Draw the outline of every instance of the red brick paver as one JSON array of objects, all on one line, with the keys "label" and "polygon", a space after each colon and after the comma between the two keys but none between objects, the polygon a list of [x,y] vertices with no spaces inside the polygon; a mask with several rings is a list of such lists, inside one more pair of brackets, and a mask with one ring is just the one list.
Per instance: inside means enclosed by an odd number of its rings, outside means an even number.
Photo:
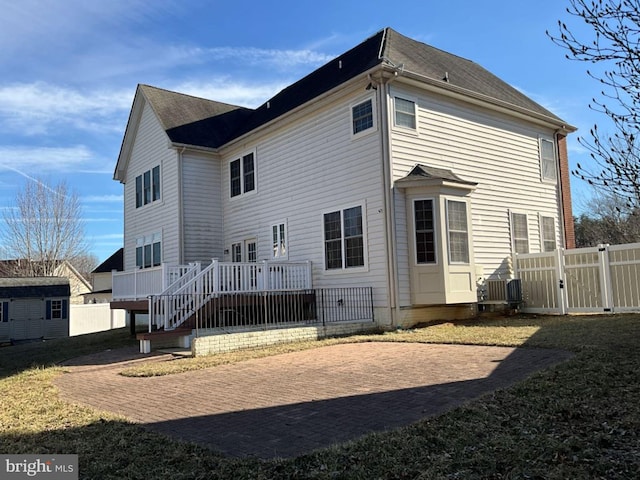
[{"label": "red brick paver", "polygon": [[569,358],[570,353],[554,350],[494,347],[373,342],[358,344],[343,344],[242,362],[193,372],[150,378],[128,378],[117,374],[133,362],[168,360],[168,356],[142,356],[126,349],[77,359],[56,382],[64,399],[120,414],[153,430],[188,441],[192,441],[233,456],[251,455],[263,458],[296,456],[315,449],[354,439],[370,432],[396,428],[442,412],[496,389],[506,387],[538,370]]}]

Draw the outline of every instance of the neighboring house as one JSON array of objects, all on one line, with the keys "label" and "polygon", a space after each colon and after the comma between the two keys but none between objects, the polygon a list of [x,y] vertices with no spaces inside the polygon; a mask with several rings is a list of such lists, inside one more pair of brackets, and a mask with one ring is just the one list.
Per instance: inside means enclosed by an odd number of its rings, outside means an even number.
[{"label": "neighboring house", "polygon": [[69,335],[69,320],[70,284],[68,279],[55,277],[16,277],[12,278],[0,278],[0,343],[32,339],[65,337]]},{"label": "neighboring house", "polygon": [[[113,177],[124,185],[124,270],[136,275],[168,265],[185,265],[191,262],[248,262],[263,261],[310,262],[312,287],[372,286],[375,322],[382,327],[407,326],[438,318],[459,318],[475,314],[480,280],[511,278],[513,254],[575,247],[566,138],[575,128],[477,64],[411,39],[387,28],[288,87],[254,110],[139,84]],[[142,301],[127,308],[144,312],[147,293],[160,293],[168,281],[154,291],[133,293],[125,275],[114,278],[114,298]]]},{"label": "neighboring house", "polygon": [[112,273],[115,271],[119,272],[123,270],[123,248],[120,248],[91,272],[92,290],[84,295],[84,303],[105,303],[112,301]]},{"label": "neighboring house", "polygon": [[[77,269],[67,261],[62,261],[54,271],[54,276],[68,279],[71,291],[70,296],[70,300],[71,304],[84,304],[84,295],[92,291],[91,285]],[[17,260],[4,260],[0,261],[0,276],[5,277],[17,277],[15,278],[25,277],[26,268],[25,263],[29,260],[19,259]]]}]

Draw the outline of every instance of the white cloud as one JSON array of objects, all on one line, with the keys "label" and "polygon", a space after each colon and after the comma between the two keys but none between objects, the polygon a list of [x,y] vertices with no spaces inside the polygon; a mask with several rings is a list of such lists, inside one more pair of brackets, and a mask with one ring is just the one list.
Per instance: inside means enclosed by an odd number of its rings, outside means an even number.
[{"label": "white cloud", "polygon": [[87,166],[94,158],[94,154],[85,146],[81,145],[70,147],[39,147],[5,146],[0,145],[0,170],[9,170],[29,178],[32,174],[70,172],[76,172]]},{"label": "white cloud", "polygon": [[178,84],[171,88],[176,91],[191,95],[236,105],[240,105],[254,108],[260,105],[273,96],[289,84],[282,82],[265,82],[258,84],[251,84],[240,81],[235,81],[229,78],[219,78],[208,81],[191,81]]},{"label": "white cloud", "polygon": [[94,239],[99,240],[121,240],[125,237],[123,233],[112,233],[110,234],[101,234],[93,236]]},{"label": "white cloud", "polygon": [[265,63],[271,65],[284,68],[288,68],[300,65],[309,65],[316,66],[330,61],[334,56],[307,49],[297,50],[284,50],[252,48],[218,47],[193,51],[205,56],[209,60],[217,60],[232,61],[244,64],[256,65]]},{"label": "white cloud", "polygon": [[84,201],[90,203],[123,203],[124,199],[123,195],[94,195],[90,196],[87,196],[83,198]]},{"label": "white cloud", "polygon": [[40,135],[55,127],[66,130],[71,127],[87,130],[100,128],[104,130],[106,122],[107,130],[114,127],[109,125],[114,115],[122,116],[131,106],[131,91],[95,91],[87,93],[42,82],[25,84],[16,84],[0,86],[0,124],[3,128],[18,131],[23,134]]}]

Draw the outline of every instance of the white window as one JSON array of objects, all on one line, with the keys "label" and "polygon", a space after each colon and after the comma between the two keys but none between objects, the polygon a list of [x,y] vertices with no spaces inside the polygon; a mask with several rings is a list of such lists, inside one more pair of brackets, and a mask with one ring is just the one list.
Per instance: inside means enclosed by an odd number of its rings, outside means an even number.
[{"label": "white window", "polygon": [[52,300],[51,303],[51,319],[58,319],[62,318],[62,300]]},{"label": "white window", "polygon": [[149,268],[161,265],[162,262],[161,233],[154,233],[154,234],[138,238],[136,241],[136,266],[139,268]]},{"label": "white window", "polygon": [[153,202],[160,200],[160,166],[157,166],[152,169],[146,171],[142,174],[136,177],[136,208],[138,208]]},{"label": "white window", "polygon": [[231,261],[234,262],[242,262],[242,243],[233,243],[231,247]]},{"label": "white window", "polygon": [[255,190],[256,185],[255,178],[255,162],[254,153],[252,152],[230,162],[230,196],[233,197],[250,192]]},{"label": "white window", "polygon": [[514,253],[529,253],[528,223],[526,214],[511,212],[511,231],[513,246]]},{"label": "white window", "polygon": [[555,182],[557,181],[556,158],[554,144],[551,140],[541,138],[539,150],[540,158],[541,177],[543,181]]},{"label": "white window", "polygon": [[288,256],[287,242],[286,227],[286,223],[279,223],[281,224],[272,225],[272,254],[274,259],[286,259]]},{"label": "white window", "polygon": [[255,238],[251,238],[240,242],[233,243],[231,246],[231,261],[236,263],[243,262],[250,262],[254,263],[257,262],[257,242]]},{"label": "white window", "polygon": [[352,208],[325,213],[323,219],[324,230],[325,264],[325,269],[340,269],[365,266],[365,250],[363,220],[363,209],[360,205]]},{"label": "white window", "polygon": [[246,257],[245,261],[254,263],[257,262],[257,243],[255,239],[250,239],[245,241]]},{"label": "white window", "polygon": [[46,301],[46,314],[45,316],[46,320],[53,320],[68,319],[68,299],[51,299]]},{"label": "white window", "polygon": [[550,252],[556,250],[556,242],[555,225],[555,221],[553,217],[549,217],[541,216],[540,219],[541,234],[542,246],[543,252]]},{"label": "white window", "polygon": [[376,127],[375,108],[372,97],[360,103],[351,106],[352,136],[359,136],[375,131]]},{"label": "white window", "polygon": [[421,199],[414,201],[414,216],[416,256],[416,264],[432,264],[436,263],[435,232],[435,224],[434,199]]},{"label": "white window", "polygon": [[396,126],[407,128],[415,130],[417,125],[416,120],[416,106],[414,101],[413,101],[398,97],[394,97],[394,120]]},{"label": "white window", "polygon": [[447,200],[447,221],[449,252],[449,263],[460,263],[469,264],[469,240],[467,216],[467,206],[466,202],[460,201]]}]

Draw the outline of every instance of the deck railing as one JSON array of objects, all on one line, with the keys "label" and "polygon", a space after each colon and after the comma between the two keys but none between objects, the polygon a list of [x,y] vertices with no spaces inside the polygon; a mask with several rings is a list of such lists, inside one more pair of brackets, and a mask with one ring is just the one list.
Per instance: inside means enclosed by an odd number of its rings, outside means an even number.
[{"label": "deck railing", "polygon": [[147,299],[149,295],[161,293],[165,291],[177,282],[183,281],[195,272],[199,271],[201,267],[199,263],[194,263],[187,265],[175,265],[163,264],[157,267],[121,272],[112,272],[112,295],[114,300],[138,300]]},{"label": "deck railing", "polygon": [[332,323],[374,321],[373,292],[371,287],[337,287],[331,288],[234,292],[222,292],[211,295],[200,293],[193,293],[190,297],[192,302],[187,304],[182,303],[181,295],[159,295],[160,305],[168,305],[179,310],[176,316],[185,319],[189,330],[194,330],[196,336],[206,335],[215,330],[229,331],[235,329],[265,330],[295,325],[326,325]]},{"label": "deck railing", "polygon": [[149,331],[155,327],[170,330],[176,328],[198,311],[215,296],[224,293],[245,293],[271,291],[298,291],[311,288],[311,262],[287,262],[229,263],[214,261],[176,289],[149,296]]}]

